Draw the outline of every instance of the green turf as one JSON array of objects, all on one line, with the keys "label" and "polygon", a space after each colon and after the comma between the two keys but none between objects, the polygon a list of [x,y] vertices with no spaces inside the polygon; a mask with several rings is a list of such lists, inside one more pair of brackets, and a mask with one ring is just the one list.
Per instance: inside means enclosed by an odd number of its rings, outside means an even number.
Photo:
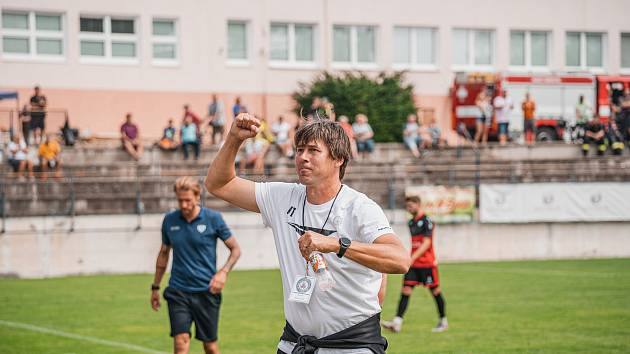
[{"label": "green turf", "polygon": [[[445,264],[440,267],[440,277],[446,299],[450,330],[444,333],[434,334],[429,331],[436,321],[434,302],[426,290],[418,288],[412,295],[402,333],[386,335],[390,342],[390,353],[630,353],[630,259],[611,260],[516,262],[460,264]],[[73,277],[39,280],[0,279],[0,320],[23,323],[75,334],[135,345],[154,350],[167,352],[171,350],[166,307],[155,313],[150,309],[148,288],[152,279],[151,275]],[[283,325],[281,285],[278,271],[238,271],[231,274],[224,294],[219,334],[222,353],[273,353]],[[0,324],[0,353],[135,353],[131,350],[13,328]],[[400,276],[391,276],[383,314],[386,319],[394,315],[398,299]],[[201,353],[200,344],[193,342],[191,353]]]}]

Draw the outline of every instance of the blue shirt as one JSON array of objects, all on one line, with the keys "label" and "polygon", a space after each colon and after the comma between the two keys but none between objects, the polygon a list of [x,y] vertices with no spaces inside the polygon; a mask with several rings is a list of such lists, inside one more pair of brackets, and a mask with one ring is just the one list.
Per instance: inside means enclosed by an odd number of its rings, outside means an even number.
[{"label": "blue shirt", "polygon": [[196,124],[192,123],[188,125],[183,125],[181,128],[181,139],[183,143],[197,142],[197,129]]},{"label": "blue shirt", "polygon": [[173,261],[169,286],[183,291],[194,292],[208,291],[210,281],[216,272],[216,251],[217,239],[226,240],[232,235],[230,230],[224,221],[220,213],[206,208],[201,208],[199,215],[189,223],[183,216],[180,210],[176,210],[167,214],[163,220],[162,229],[162,243],[173,248]]}]

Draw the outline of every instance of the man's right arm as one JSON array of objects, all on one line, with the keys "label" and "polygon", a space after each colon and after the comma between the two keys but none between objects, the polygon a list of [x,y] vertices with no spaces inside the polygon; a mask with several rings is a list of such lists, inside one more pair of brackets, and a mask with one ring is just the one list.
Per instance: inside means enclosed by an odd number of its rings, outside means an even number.
[{"label": "man's right arm", "polygon": [[162,243],[156,262],[156,270],[154,276],[154,280],[152,285],[151,296],[151,301],[150,299],[152,309],[156,311],[159,309],[160,305],[159,286],[164,274],[168,263],[171,246],[166,245]]},{"label": "man's right arm", "polygon": [[235,158],[244,140],[254,137],[259,131],[260,121],[251,115],[243,113],[238,115],[234,121],[225,142],[214,159],[208,171],[204,184],[208,191],[215,196],[243,209],[256,212],[260,212],[256,202],[255,189],[255,183],[236,176],[235,169]]}]

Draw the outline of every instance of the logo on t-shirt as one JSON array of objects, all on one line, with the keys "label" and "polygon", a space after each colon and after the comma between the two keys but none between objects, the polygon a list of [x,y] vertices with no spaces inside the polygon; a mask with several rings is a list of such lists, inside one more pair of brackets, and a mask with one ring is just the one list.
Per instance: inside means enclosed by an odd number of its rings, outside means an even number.
[{"label": "logo on t-shirt", "polygon": [[321,234],[325,236],[328,236],[338,231],[334,230],[330,230],[317,228],[306,226],[302,226],[295,223],[289,222],[288,223],[300,236],[306,232],[307,231],[312,231]]},{"label": "logo on t-shirt", "polygon": [[200,224],[196,226],[198,233],[203,233],[206,229],[207,228],[205,224]]}]

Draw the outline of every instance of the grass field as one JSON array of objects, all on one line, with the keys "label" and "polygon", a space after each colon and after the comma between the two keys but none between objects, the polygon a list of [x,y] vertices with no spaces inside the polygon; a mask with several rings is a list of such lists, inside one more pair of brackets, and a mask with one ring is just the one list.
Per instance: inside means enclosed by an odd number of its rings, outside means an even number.
[{"label": "grass field", "polygon": [[[412,296],[402,333],[385,335],[390,342],[390,353],[630,353],[630,259],[611,260],[515,262],[458,264],[445,264],[440,267],[440,276],[446,299],[450,330],[444,333],[434,334],[429,331],[437,320],[433,300],[425,289],[417,289]],[[40,280],[0,279],[0,353],[148,353],[169,352],[171,348],[166,307],[155,313],[149,307],[149,286],[152,275],[140,275],[72,277]],[[273,353],[284,322],[279,271],[238,271],[231,274],[224,294],[219,333],[222,353]],[[391,276],[383,316],[388,319],[395,313],[401,276]],[[200,344],[193,342],[191,353],[201,353]]]}]

